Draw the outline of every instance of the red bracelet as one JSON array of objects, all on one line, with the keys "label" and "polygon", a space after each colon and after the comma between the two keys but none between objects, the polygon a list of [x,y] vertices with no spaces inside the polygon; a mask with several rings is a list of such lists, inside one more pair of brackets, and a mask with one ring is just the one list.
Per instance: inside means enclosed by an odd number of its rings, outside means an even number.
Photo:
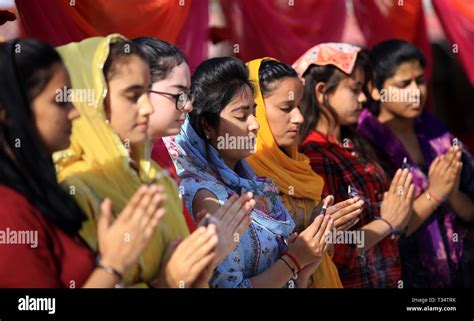
[{"label": "red bracelet", "polygon": [[290,254],[287,252],[282,255],[282,256],[286,256],[285,255],[289,257],[293,263],[297,268],[298,269],[297,273],[299,273],[301,270],[301,268],[298,262],[295,257]]}]

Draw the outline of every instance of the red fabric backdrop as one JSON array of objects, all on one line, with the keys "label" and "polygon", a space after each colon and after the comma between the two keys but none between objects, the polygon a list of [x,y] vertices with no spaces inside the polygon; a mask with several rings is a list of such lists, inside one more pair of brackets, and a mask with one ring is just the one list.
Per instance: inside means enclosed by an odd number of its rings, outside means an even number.
[{"label": "red fabric backdrop", "polygon": [[346,16],[345,0],[256,0],[225,0],[221,2],[232,36],[233,46],[238,45],[239,52],[236,52],[237,56],[246,61],[260,57],[269,56],[276,58],[286,63],[292,63],[308,49],[320,42],[337,41],[342,38]]},{"label": "red fabric backdrop", "polygon": [[457,45],[457,47],[453,47],[453,53],[458,56],[466,72],[471,85],[474,87],[474,1],[470,0],[432,0],[433,5],[448,37],[453,45]]},{"label": "red fabric backdrop", "polygon": [[425,69],[425,76],[429,79],[431,74],[432,64],[432,58],[431,47],[427,33],[422,0],[415,0],[403,1],[403,5],[398,5],[399,1],[385,1],[353,0],[354,6],[354,13],[366,40],[368,49],[372,47],[379,42],[390,39],[396,38],[403,39],[412,43],[418,47],[424,54],[427,61],[427,65]]},{"label": "red fabric backdrop", "polygon": [[[207,57],[207,46],[209,38],[208,19],[209,0],[148,0],[144,1],[128,0],[44,0],[40,1],[16,0],[17,5],[26,35],[48,41],[56,46],[92,36],[118,32],[130,38],[146,35],[156,37],[177,44],[187,55],[192,69]],[[231,41],[237,50],[236,55],[245,61],[264,56],[271,56],[291,64],[306,50],[320,42],[341,42],[346,18],[346,0],[220,0],[227,20]],[[391,38],[402,38],[415,44],[423,51],[428,61],[426,72],[428,79],[431,73],[431,49],[426,29],[422,0],[395,0],[389,1],[367,0],[353,0],[354,13],[369,48],[379,41]],[[471,82],[474,86],[474,0],[432,0],[433,5],[448,36],[452,43],[458,45],[458,56]]]},{"label": "red fabric backdrop", "polygon": [[[237,55],[245,61],[264,56],[271,56],[288,63],[293,63],[304,51],[321,42],[341,42],[346,18],[346,0],[276,0],[272,1],[262,0],[223,0],[222,4],[231,33],[234,46],[238,46]],[[403,1],[403,5],[398,5],[398,1],[353,0],[354,13],[369,48],[381,41],[394,38],[400,38],[412,42],[422,50],[427,59],[426,77],[430,78],[431,68],[431,49],[426,28],[422,0]]]},{"label": "red fabric backdrop", "polygon": [[56,46],[75,41],[79,41],[88,37],[113,33],[119,33],[129,38],[133,38],[146,35],[156,37],[178,45],[183,49],[190,59],[191,68],[207,57],[208,23],[208,0],[149,0],[145,1],[127,0],[114,1],[106,0],[49,0],[43,1],[15,0],[27,36],[45,40]]}]

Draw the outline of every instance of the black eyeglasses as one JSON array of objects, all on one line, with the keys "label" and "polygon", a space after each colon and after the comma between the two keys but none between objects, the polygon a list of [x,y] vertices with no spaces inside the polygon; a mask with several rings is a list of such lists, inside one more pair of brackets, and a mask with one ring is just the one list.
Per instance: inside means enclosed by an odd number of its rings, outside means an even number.
[{"label": "black eyeglasses", "polygon": [[187,103],[193,101],[193,97],[192,93],[187,93],[183,91],[178,92],[178,94],[174,94],[150,90],[151,93],[153,93],[168,96],[174,99],[175,100],[176,108],[179,111],[183,111],[186,106]]}]

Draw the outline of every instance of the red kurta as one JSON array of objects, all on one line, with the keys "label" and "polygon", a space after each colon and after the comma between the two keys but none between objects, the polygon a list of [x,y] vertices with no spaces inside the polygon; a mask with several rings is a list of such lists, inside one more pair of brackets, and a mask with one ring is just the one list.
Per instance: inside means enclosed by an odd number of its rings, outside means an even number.
[{"label": "red kurta", "polygon": [[[75,239],[61,230],[53,224],[48,223],[42,214],[30,204],[24,196],[4,185],[0,185],[0,288],[12,287],[17,288],[55,288],[59,287],[76,288],[81,288],[94,269],[95,255],[79,238]],[[13,244],[22,240],[24,244]]]},{"label": "red kurta", "polygon": [[[173,162],[169,154],[166,146],[160,137],[154,145],[151,158],[163,168],[169,171],[170,175],[176,182],[179,187],[179,177],[176,172]],[[185,206],[184,200],[183,202],[183,213],[185,220],[190,232],[193,232],[196,228],[196,224],[188,210]]]}]

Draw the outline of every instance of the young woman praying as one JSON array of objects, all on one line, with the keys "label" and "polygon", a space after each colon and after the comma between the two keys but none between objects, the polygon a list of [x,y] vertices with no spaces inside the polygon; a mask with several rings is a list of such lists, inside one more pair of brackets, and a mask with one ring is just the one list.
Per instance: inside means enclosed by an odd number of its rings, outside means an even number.
[{"label": "young woman praying", "polygon": [[[260,129],[258,133],[256,150],[247,159],[257,175],[266,176],[274,180],[279,189],[279,197],[292,216],[296,223],[296,231],[300,232],[311,226],[322,211],[321,195],[324,182],[322,178],[313,171],[306,156],[298,152],[298,139],[299,131],[304,120],[298,108],[303,95],[303,86],[294,69],[290,66],[269,58],[252,60],[248,64],[251,82],[256,86],[255,92],[256,116],[260,124]],[[325,288],[342,287],[337,269],[328,253],[325,253],[321,263],[311,278],[311,286]],[[352,200],[347,200],[329,208],[330,213],[336,227],[355,219],[361,212],[357,210],[362,206]],[[329,196],[324,199],[325,208],[333,202],[333,196]]]},{"label": "young woman praying", "polygon": [[[155,38],[144,37],[133,40],[139,47],[146,57],[150,67],[151,79],[150,101],[155,109],[149,118],[147,133],[153,145],[153,150],[151,156],[158,164],[170,172],[178,185],[179,179],[176,173],[173,163],[167,150],[168,147],[172,148],[172,144],[165,145],[163,138],[179,134],[187,114],[193,109],[193,96],[191,92],[191,79],[189,67],[184,56],[176,46]],[[235,247],[235,233],[240,236],[247,226],[248,220],[242,219],[249,213],[244,206],[235,216],[231,206],[227,211],[223,212],[212,222],[218,226],[219,241],[215,263],[221,262]],[[189,227],[192,231],[196,225],[187,208],[183,203],[183,213]],[[249,196],[241,195],[245,198]]]},{"label": "young woman praying", "polygon": [[212,218],[217,217],[216,212],[226,204],[227,199],[244,192],[253,194],[255,205],[250,214],[248,226],[233,250],[216,269],[210,284],[215,287],[272,287],[306,287],[313,270],[318,266],[327,247],[325,237],[333,226],[328,216],[319,218],[298,237],[292,234],[295,224],[278,197],[278,189],[272,181],[263,177],[257,177],[244,159],[253,152],[255,138],[260,127],[255,116],[255,105],[253,99],[253,87],[249,80],[247,67],[237,58],[223,57],[208,60],[200,64],[192,78],[192,90],[195,95],[194,108],[184,125],[181,134],[176,137],[175,142],[177,150],[177,166],[185,201],[198,221],[205,212],[214,214]]},{"label": "young woman praying", "polygon": [[364,110],[360,116],[358,130],[376,146],[387,160],[385,170],[392,174],[396,168],[405,167],[411,172],[415,186],[415,199],[413,207],[413,214],[408,223],[407,238],[400,241],[403,280],[407,287],[456,287],[465,286],[467,269],[463,269],[463,241],[467,231],[463,230],[460,221],[472,222],[474,218],[474,161],[471,155],[439,121],[424,109],[427,93],[427,85],[425,81],[423,69],[426,61],[418,48],[403,40],[392,40],[377,44],[370,53],[373,72],[370,110]]},{"label": "young woman praying", "polygon": [[357,221],[350,222],[341,229],[364,234],[364,243],[361,247],[354,244],[336,244],[333,259],[338,268],[344,287],[373,288],[400,287],[401,271],[397,239],[392,237],[404,230],[410,217],[413,188],[408,170],[398,171],[391,183],[379,163],[374,149],[353,130],[367,97],[364,92],[368,73],[368,55],[358,47],[340,43],[324,43],[311,48],[297,60],[293,66],[304,83],[304,94],[300,106],[305,120],[301,133],[302,142],[300,150],[309,158],[312,169],[325,179],[323,195],[334,195],[336,201],[341,201],[355,195],[364,206]]},{"label": "young woman praying", "polygon": [[[154,111],[149,99],[150,72],[146,58],[137,46],[119,35],[112,35],[105,37],[90,38],[77,43],[73,43],[57,48],[71,74],[73,89],[90,89],[96,94],[93,102],[75,101],[75,105],[82,117],[73,123],[71,148],[54,155],[60,179],[65,189],[76,199],[88,218],[81,232],[88,244],[95,250],[97,246],[97,238],[96,227],[100,204],[105,197],[111,198],[114,213],[119,212],[140,184],[149,184],[155,182],[161,187],[166,195],[165,207],[167,214],[158,228],[154,232],[152,240],[140,259],[124,277],[123,284],[128,287],[135,284],[163,287],[195,287],[208,286],[208,280],[213,270],[209,268],[215,258],[218,237],[215,225],[199,228],[190,235],[182,214],[181,203],[175,182],[154,162],[150,159],[150,146],[147,135],[149,117]],[[124,238],[133,237],[124,234]]]},{"label": "young woman praying", "polygon": [[[86,287],[114,287],[121,282],[122,275],[132,267],[152,238],[153,232],[165,213],[163,206],[164,200],[163,190],[155,185],[141,186],[112,223],[111,202],[107,197],[99,206],[96,225],[97,243],[95,252],[99,254],[97,260],[95,253],[80,236],[79,231],[87,217],[71,196],[64,192],[57,182],[51,154],[69,146],[73,120],[78,118],[79,114],[70,101],[58,98],[58,92],[71,88],[69,75],[60,57],[53,47],[43,42],[32,40],[13,40],[0,45],[0,151],[0,231],[9,235],[16,235],[13,245],[2,239],[0,246],[0,287],[42,288],[57,287],[71,288]],[[18,234],[34,233],[29,240],[35,243],[19,244]],[[124,232],[134,236],[126,243],[123,238]]]}]

